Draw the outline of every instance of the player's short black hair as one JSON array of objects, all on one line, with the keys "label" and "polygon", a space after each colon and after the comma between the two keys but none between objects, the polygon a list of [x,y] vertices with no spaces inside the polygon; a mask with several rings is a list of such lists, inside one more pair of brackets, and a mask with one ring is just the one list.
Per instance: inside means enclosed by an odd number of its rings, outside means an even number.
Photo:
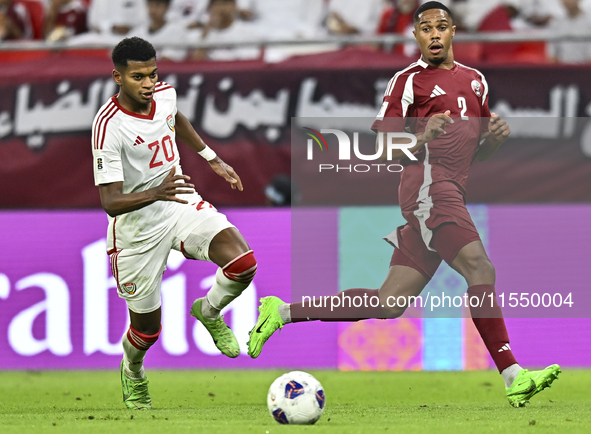
[{"label": "player's short black hair", "polygon": [[453,21],[453,16],[449,8],[443,4],[437,1],[428,1],[420,6],[416,11],[414,15],[414,23],[417,24],[420,14],[428,10],[435,9],[440,9],[445,11]]},{"label": "player's short black hair", "polygon": [[138,37],[132,37],[121,40],[113,50],[111,56],[114,65],[116,66],[128,67],[128,61],[133,61],[144,62],[156,58],[156,51],[150,42]]}]

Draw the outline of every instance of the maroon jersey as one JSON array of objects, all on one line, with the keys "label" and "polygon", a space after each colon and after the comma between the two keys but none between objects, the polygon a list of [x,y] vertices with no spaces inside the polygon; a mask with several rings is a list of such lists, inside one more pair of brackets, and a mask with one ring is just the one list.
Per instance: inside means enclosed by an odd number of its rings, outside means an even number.
[{"label": "maroon jersey", "polygon": [[405,161],[399,189],[399,200],[402,210],[416,209],[421,202],[431,201],[434,196],[442,200],[447,196],[465,196],[466,181],[469,168],[478,148],[481,132],[487,129],[490,113],[488,105],[488,86],[483,75],[478,71],[455,62],[454,67],[450,70],[432,67],[420,59],[395,75],[390,81],[386,90],[381,109],[371,129],[387,132],[400,132],[404,130],[413,133],[423,132],[430,116],[450,110],[454,123],[445,125],[446,132],[415,153],[419,161],[415,162]]}]

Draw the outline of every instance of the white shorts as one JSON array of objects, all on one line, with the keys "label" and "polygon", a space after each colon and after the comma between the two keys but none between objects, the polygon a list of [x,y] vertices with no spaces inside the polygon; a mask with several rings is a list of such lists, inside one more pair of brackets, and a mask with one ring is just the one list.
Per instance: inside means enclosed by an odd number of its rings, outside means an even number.
[{"label": "white shorts", "polygon": [[209,246],[213,238],[221,231],[235,226],[228,221],[225,215],[220,213],[211,205],[207,202],[201,201],[197,207],[188,205],[179,207],[180,211],[175,214],[175,220],[164,238],[153,244],[143,245],[136,248],[118,250],[110,255],[111,266],[113,275],[116,279],[119,297],[126,299],[129,310],[138,313],[146,313],[153,312],[161,306],[161,282],[171,248],[180,251],[188,258],[209,261]]}]

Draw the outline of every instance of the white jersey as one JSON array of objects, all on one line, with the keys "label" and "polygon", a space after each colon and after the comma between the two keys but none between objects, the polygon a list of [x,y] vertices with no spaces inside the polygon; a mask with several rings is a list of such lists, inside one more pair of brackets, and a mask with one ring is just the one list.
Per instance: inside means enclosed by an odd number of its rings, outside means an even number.
[{"label": "white jersey", "polygon": [[[130,112],[121,106],[115,96],[101,107],[93,122],[92,133],[92,142],[94,162],[94,176],[96,185],[123,181],[123,194],[141,192],[161,184],[172,168],[176,165],[176,174],[182,174],[179,163],[179,155],[175,140],[176,93],[173,87],[163,81],[156,84],[150,115],[143,115]],[[107,239],[108,254],[124,248],[134,248],[159,241],[170,227],[175,208],[179,203],[168,201],[157,201],[140,209],[120,215],[114,218],[109,216],[109,227]]]}]

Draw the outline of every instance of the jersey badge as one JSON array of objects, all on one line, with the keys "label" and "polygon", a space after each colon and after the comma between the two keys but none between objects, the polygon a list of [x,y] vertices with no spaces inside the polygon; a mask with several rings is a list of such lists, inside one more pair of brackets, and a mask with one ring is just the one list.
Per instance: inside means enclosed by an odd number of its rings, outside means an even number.
[{"label": "jersey badge", "polygon": [[136,146],[140,144],[144,143],[144,140],[138,135],[134,143],[134,146]]},{"label": "jersey badge", "polygon": [[126,292],[131,295],[134,295],[136,291],[136,285],[133,283],[126,283],[122,285],[122,289]]},{"label": "jersey badge", "polygon": [[471,83],[472,90],[473,90],[475,94],[479,97],[481,97],[482,93],[481,88],[482,90],[482,86],[481,83],[476,80],[473,80]]},{"label": "jersey badge", "polygon": [[106,167],[104,163],[104,158],[100,156],[96,156],[95,159],[95,164],[97,173],[106,173],[107,171]]},{"label": "jersey badge", "polygon": [[170,130],[173,132],[175,131],[175,128],[174,119],[172,115],[168,115],[167,120],[167,124]]}]

